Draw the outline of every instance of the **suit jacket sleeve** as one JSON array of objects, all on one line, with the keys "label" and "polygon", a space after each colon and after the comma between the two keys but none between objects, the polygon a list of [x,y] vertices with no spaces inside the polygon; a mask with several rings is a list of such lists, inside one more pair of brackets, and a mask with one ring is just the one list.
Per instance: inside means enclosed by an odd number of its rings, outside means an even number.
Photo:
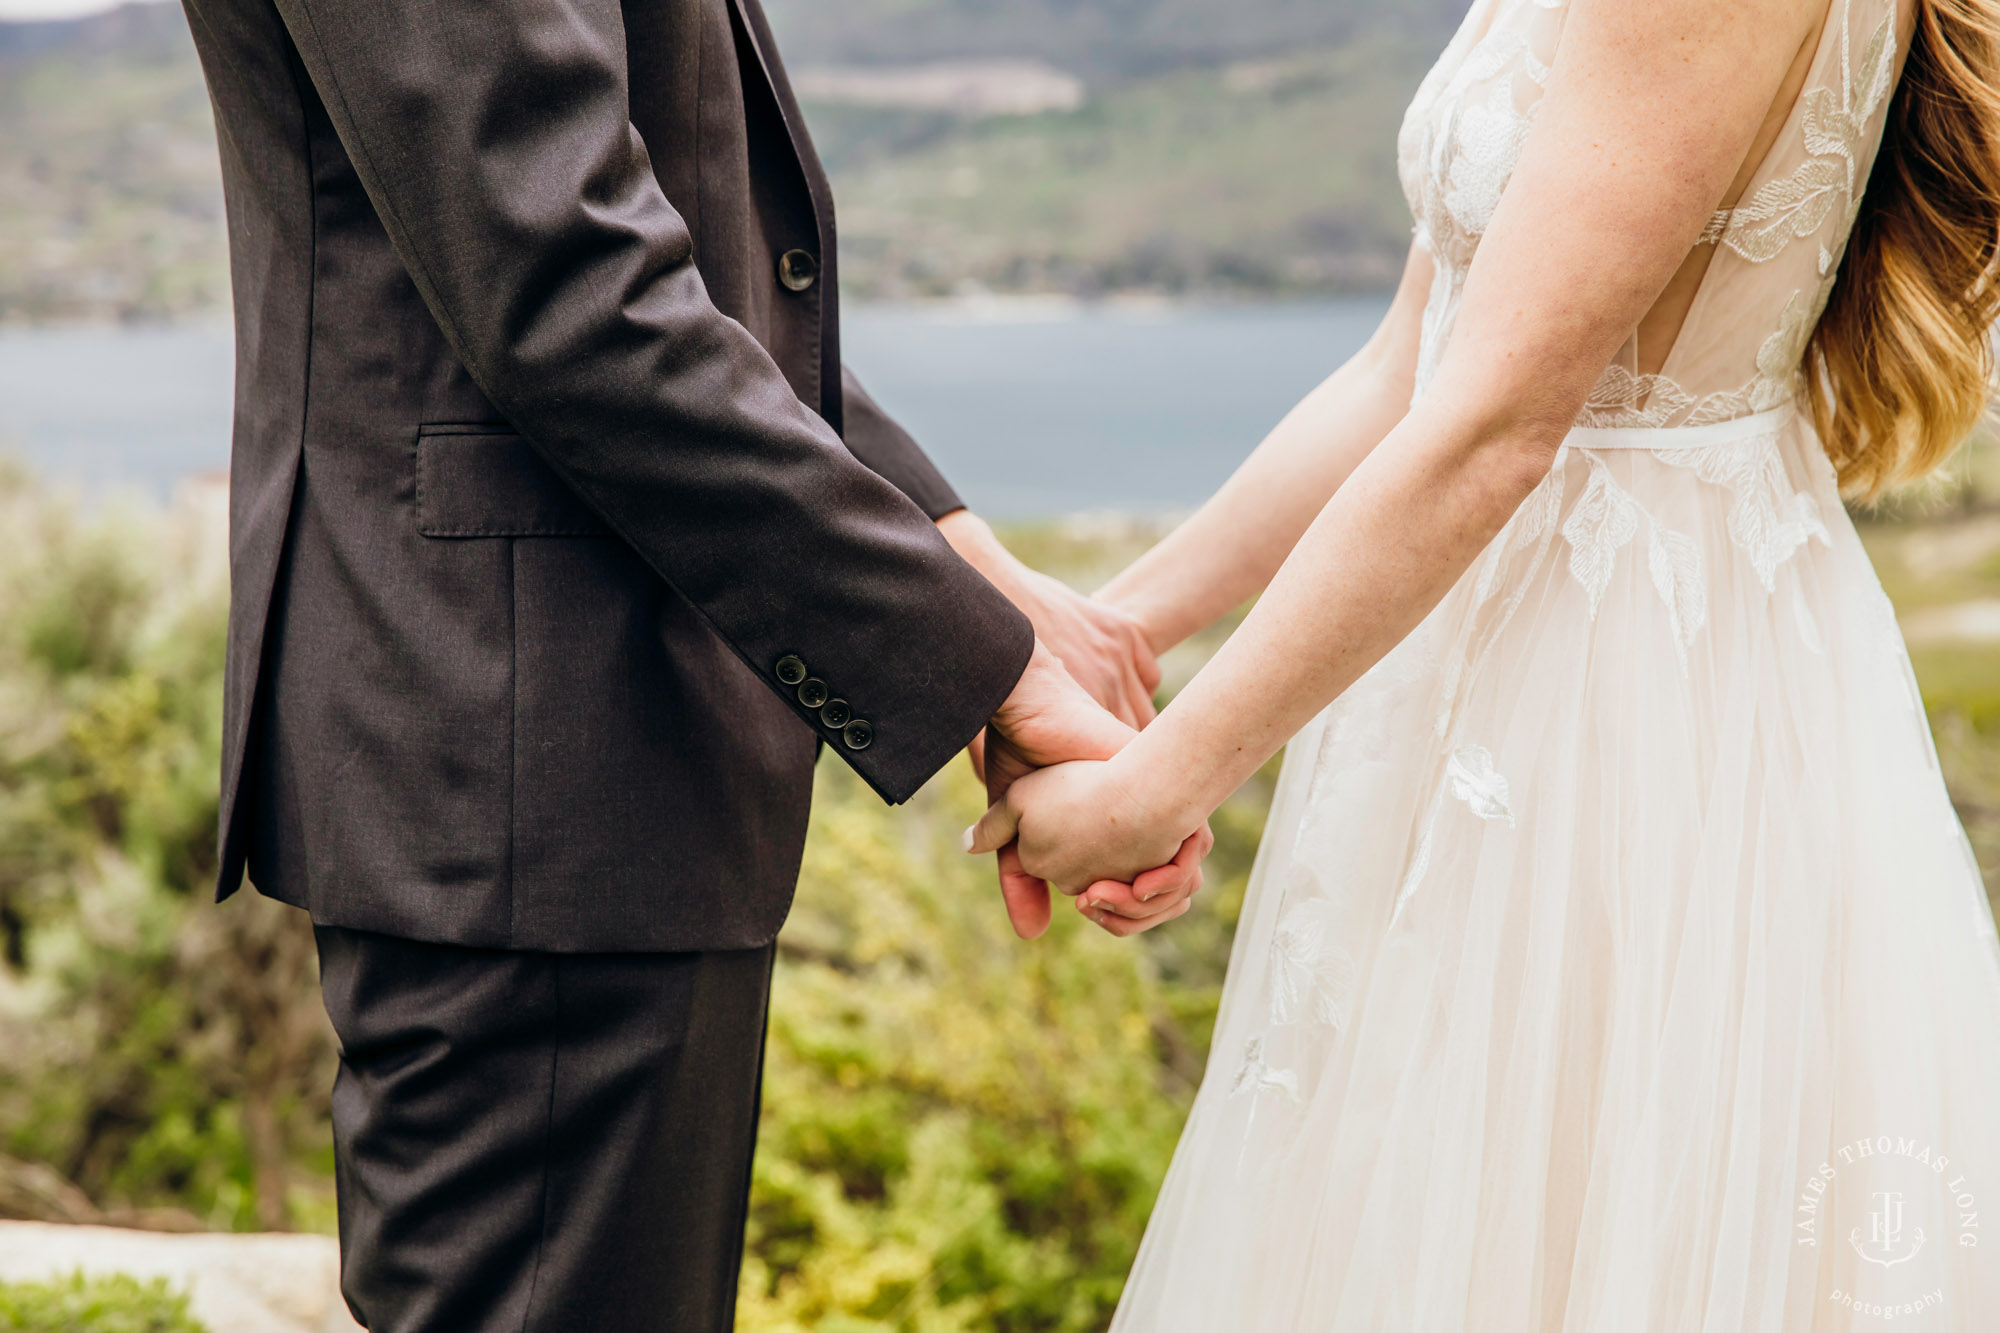
[{"label": "suit jacket sleeve", "polygon": [[934,520],[967,506],[910,434],[873,399],[848,367],[842,365],[843,437],[848,447],[864,464],[897,487]]},{"label": "suit jacket sleeve", "polygon": [[[719,635],[888,801],[904,800],[967,742],[1016,682],[1032,649],[1032,629],[1002,596],[953,554],[920,507],[860,461],[794,393],[760,344],[713,307],[693,263],[691,234],[657,185],[643,141],[629,121],[620,0],[276,0],[289,32],[398,254],[457,354],[492,401],[610,526],[703,613]],[[858,750],[776,678],[778,661],[793,655],[872,727],[873,741]]]}]

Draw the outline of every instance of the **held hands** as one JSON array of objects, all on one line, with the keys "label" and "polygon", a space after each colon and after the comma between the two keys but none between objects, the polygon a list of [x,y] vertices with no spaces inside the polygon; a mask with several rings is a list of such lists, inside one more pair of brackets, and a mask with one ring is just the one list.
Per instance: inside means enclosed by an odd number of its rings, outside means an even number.
[{"label": "held hands", "polygon": [[1201,880],[1200,863],[1214,843],[1205,820],[1149,807],[1116,758],[1109,761],[1077,761],[1044,768],[1011,784],[967,836],[967,850],[975,853],[1011,847],[1023,873],[1080,899],[1079,908],[1113,934],[1133,934],[1184,914]]},{"label": "held hands", "polygon": [[958,510],[937,521],[937,527],[956,551],[999,589],[1028,617],[1037,635],[1086,693],[1128,727],[1142,727],[1154,717],[1152,697],[1162,676],[1145,631],[1131,615],[1077,592],[1056,579],[1026,566],[1009,552],[983,521],[967,510]]},{"label": "held hands", "polygon": [[[1018,561],[977,516],[963,509],[939,519],[938,528],[955,550],[1026,613],[1037,634],[1036,652],[1016,689],[971,749],[971,758],[996,803],[1020,780],[1047,766],[1073,760],[1108,760],[1155,716],[1152,695],[1162,676],[1146,632],[1132,615],[1083,595]],[[1214,842],[1205,825],[1171,849],[1118,880],[1064,888],[1072,894],[1087,886],[1078,906],[1101,927],[1118,936],[1132,935],[1182,915],[1201,882],[1200,864]],[[1022,938],[1037,938],[1050,924],[1049,882],[1023,867],[1020,850],[1008,839],[983,849],[997,852],[1002,892],[1013,927]]]},{"label": "held hands", "polygon": [[1142,728],[1155,717],[1153,694],[1160,684],[1162,674],[1142,627],[1122,611],[1081,594],[1055,578],[1024,566],[1018,572],[1022,587],[1008,591],[1069,674],[1095,700],[1128,726]]},{"label": "held hands", "polygon": [[[1039,779],[1071,768],[1100,769],[1110,765],[1067,761],[1109,761],[1135,736],[1133,729],[1095,704],[1040,640],[1018,685],[989,723],[984,773],[995,811],[1008,810],[1010,794],[1020,788],[1053,786]],[[1061,864],[1063,891],[1074,894],[1088,889],[1084,909],[1101,926],[1117,935],[1134,934],[1182,914],[1201,881],[1200,861],[1213,843],[1205,825],[1175,839],[1150,860],[1133,864],[1117,883],[1089,883],[1069,861],[1047,856],[1050,866]],[[1023,938],[1037,938],[1048,926],[1051,911],[1048,878],[1025,862],[1009,837],[990,836],[1008,823],[995,822],[986,837],[977,836],[995,817],[993,810],[968,836],[968,851],[999,852],[1001,888],[1014,929]],[[1037,843],[1037,862],[1045,859]]]}]

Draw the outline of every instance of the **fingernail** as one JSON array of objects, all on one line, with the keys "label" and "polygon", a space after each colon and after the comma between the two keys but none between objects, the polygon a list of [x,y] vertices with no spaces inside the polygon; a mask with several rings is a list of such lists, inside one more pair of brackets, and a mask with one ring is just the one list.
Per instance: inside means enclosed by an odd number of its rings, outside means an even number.
[{"label": "fingernail", "polygon": [[962,849],[967,853],[971,853],[974,847],[977,825],[967,827],[962,836]]}]

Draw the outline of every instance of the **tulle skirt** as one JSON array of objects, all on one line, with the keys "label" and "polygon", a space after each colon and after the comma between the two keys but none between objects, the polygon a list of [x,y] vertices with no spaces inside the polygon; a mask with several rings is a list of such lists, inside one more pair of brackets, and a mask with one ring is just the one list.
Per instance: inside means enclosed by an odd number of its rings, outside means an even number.
[{"label": "tulle skirt", "polygon": [[1113,1326],[1122,1333],[1239,1330],[1267,1333],[1814,1333],[1895,1325],[1960,1333],[2000,1329],[2000,947],[1977,867],[1945,791],[1896,619],[1848,519],[1809,423],[1787,409],[1714,428],[1574,432],[1546,481],[1432,616],[1292,743],[1240,925],[1208,1070]]}]

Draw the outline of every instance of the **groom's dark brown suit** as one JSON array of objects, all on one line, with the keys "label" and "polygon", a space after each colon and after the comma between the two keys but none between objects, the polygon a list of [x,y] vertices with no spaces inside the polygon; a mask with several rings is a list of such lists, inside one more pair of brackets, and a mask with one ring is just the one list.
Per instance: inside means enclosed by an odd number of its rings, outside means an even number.
[{"label": "groom's dark brown suit", "polygon": [[346,1291],[360,1318],[380,1330],[725,1328],[730,1320],[771,949],[798,867],[816,748],[830,746],[890,801],[903,800],[971,738],[1019,678],[1033,642],[1026,620],[947,548],[930,521],[958,503],[926,458],[842,370],[829,194],[755,0],[185,0],[218,116],[239,335],[220,877],[309,909],[320,932],[326,998],[344,1047],[335,1107]]}]

